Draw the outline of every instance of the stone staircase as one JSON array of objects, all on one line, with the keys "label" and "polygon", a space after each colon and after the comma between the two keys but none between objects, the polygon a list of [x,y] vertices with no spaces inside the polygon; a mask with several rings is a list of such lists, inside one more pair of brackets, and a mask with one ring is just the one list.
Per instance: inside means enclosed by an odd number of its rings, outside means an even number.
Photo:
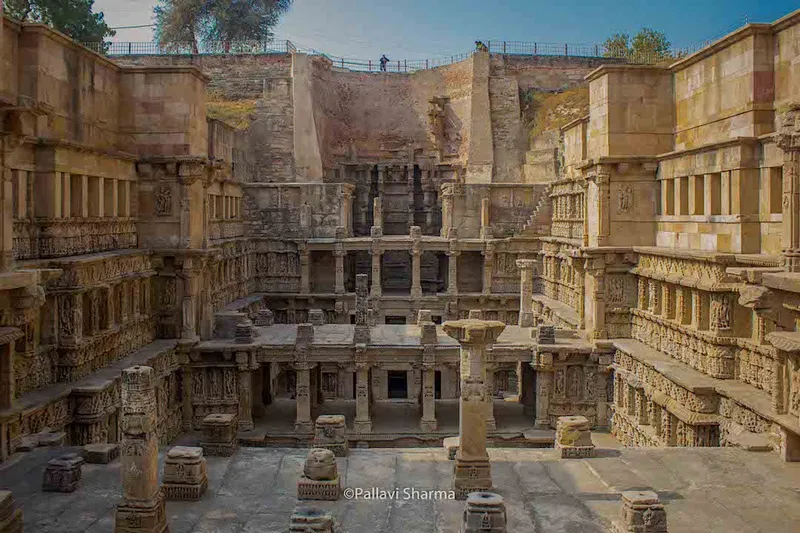
[{"label": "stone staircase", "polygon": [[515,236],[532,237],[547,235],[550,233],[551,211],[552,204],[549,195],[552,189],[552,184],[547,184],[543,190],[536,205],[527,221],[523,226],[522,230]]}]

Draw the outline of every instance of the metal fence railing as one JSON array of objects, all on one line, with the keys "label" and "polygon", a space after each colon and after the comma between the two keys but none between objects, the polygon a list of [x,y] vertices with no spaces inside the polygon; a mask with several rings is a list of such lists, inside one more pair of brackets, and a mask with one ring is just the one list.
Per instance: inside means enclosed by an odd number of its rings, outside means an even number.
[{"label": "metal fence railing", "polygon": [[[284,54],[298,52],[325,57],[331,61],[334,67],[353,71],[374,72],[381,71],[406,73],[449,65],[468,59],[475,51],[430,59],[406,59],[390,61],[382,68],[380,60],[358,59],[334,56],[318,50],[301,47],[288,40],[273,39],[268,41],[207,41],[199,43],[179,42],[163,44],[155,42],[123,42],[83,43],[95,52],[110,56],[185,55],[233,55],[256,54]],[[492,54],[531,56],[552,56],[602,59],[635,64],[662,64],[684,57],[701,49],[718,39],[714,38],[682,49],[673,49],[666,53],[633,53],[606,49],[604,45],[510,41],[483,41],[483,45]]]},{"label": "metal fence railing", "polygon": [[143,55],[230,55],[253,54],[277,54],[290,53],[296,51],[295,45],[290,40],[276,40],[272,41],[236,41],[232,42],[216,41],[199,43],[185,42],[175,42],[163,44],[156,42],[106,42],[82,43],[88,48],[96,52],[110,56]]}]

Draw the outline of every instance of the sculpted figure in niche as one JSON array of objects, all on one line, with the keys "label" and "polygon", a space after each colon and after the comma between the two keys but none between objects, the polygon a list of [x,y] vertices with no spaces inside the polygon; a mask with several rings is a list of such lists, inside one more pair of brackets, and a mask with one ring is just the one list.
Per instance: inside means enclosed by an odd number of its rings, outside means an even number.
[{"label": "sculpted figure in niche", "polygon": [[161,184],[154,190],[154,209],[156,216],[168,216],[172,214],[172,192],[170,187],[165,184]]},{"label": "sculpted figure in niche", "polygon": [[617,207],[619,213],[627,213],[631,209],[633,202],[633,190],[631,185],[623,185],[619,190],[617,199],[618,203]]},{"label": "sculpted figure in niche", "polygon": [[567,369],[567,390],[566,392],[567,398],[574,399],[578,399],[581,397],[581,393],[583,389],[583,368],[579,366],[572,366]]}]

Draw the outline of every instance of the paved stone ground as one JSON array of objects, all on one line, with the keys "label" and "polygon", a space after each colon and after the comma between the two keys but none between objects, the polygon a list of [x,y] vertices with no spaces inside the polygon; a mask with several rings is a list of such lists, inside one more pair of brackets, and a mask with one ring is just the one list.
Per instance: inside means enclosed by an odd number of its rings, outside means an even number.
[{"label": "paved stone ground", "polygon": [[[775,454],[754,454],[735,449],[667,449],[653,450],[613,449],[615,442],[606,435],[594,435],[601,456],[587,460],[558,460],[553,450],[515,449],[491,449],[493,478],[508,507],[509,532],[592,533],[605,531],[619,512],[618,491],[639,488],[654,488],[667,506],[670,533],[727,533],[740,532],[787,533],[800,531],[800,464],[783,464]],[[202,502],[168,502],[167,509],[172,533],[276,533],[286,531],[290,514],[297,505],[296,484],[306,452],[300,449],[241,448],[233,458],[208,458],[210,486]],[[73,494],[41,493],[41,478],[45,460],[63,450],[41,449],[17,456],[0,470],[0,488],[10,488],[24,512],[26,533],[110,533],[113,529],[113,511],[120,494],[119,461],[106,465],[85,465],[83,486]],[[445,500],[341,500],[337,502],[311,502],[314,506],[333,510],[341,531],[353,533],[457,533],[464,503]],[[452,464],[440,449],[352,450],[350,457],[338,459],[345,488],[450,489]]]}]

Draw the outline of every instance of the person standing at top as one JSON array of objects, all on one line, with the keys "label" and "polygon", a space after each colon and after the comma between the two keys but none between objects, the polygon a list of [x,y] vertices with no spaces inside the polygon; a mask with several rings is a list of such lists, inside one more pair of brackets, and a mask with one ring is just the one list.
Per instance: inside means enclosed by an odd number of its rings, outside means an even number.
[{"label": "person standing at top", "polygon": [[385,54],[380,58],[380,69],[383,73],[387,71],[387,65],[390,60],[387,58]]}]

